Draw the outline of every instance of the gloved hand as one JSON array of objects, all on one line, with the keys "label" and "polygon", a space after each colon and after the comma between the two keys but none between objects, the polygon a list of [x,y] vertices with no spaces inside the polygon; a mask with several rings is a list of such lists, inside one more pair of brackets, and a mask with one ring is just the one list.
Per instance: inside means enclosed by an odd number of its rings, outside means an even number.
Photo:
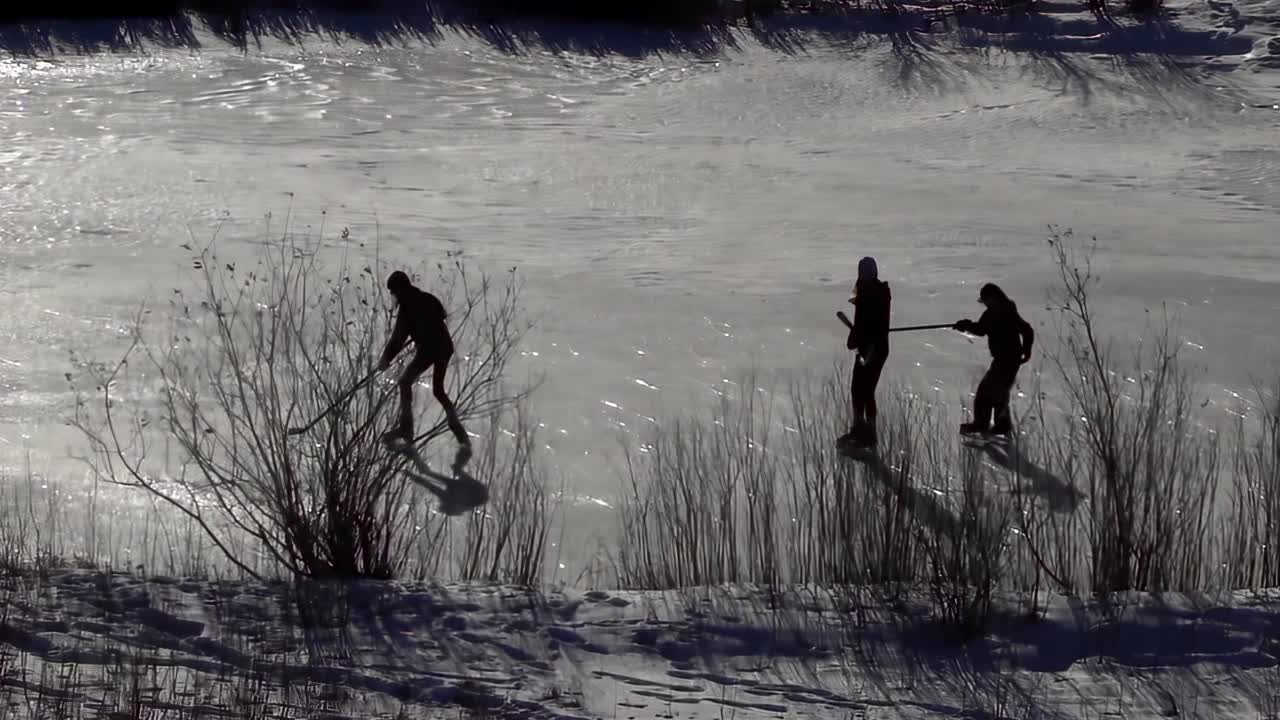
[{"label": "gloved hand", "polygon": [[971,332],[973,325],[973,321],[968,319],[963,319],[958,321],[953,325],[953,329],[962,332]]}]

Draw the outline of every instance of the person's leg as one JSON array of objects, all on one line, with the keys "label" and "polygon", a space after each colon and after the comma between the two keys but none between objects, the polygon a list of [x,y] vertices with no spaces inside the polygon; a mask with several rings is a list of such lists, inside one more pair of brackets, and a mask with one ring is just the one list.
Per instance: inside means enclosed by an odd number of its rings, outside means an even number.
[{"label": "person's leg", "polygon": [[433,367],[432,390],[434,396],[444,410],[448,426],[460,445],[469,446],[471,441],[459,419],[454,405],[445,388],[445,384],[449,363],[453,352],[448,352],[435,360]]},{"label": "person's leg", "polygon": [[398,421],[396,427],[386,435],[390,437],[397,437],[407,442],[411,442],[414,436],[413,407],[413,386],[430,365],[430,361],[423,353],[419,352],[414,357],[402,374],[398,381],[399,401]]},{"label": "person's leg", "polygon": [[881,375],[887,360],[887,354],[883,354],[870,359],[866,367],[864,395],[865,411],[865,439],[868,444],[875,444],[877,440],[877,431],[878,405],[875,397]]},{"label": "person's leg", "polygon": [[994,421],[991,430],[994,434],[1009,434],[1012,430],[1012,422],[1010,406],[1010,400],[1012,389],[1016,382],[1019,367],[1018,363],[1002,363],[998,369],[994,383],[995,387],[993,392],[992,403]]},{"label": "person's leg", "polygon": [[[973,410],[973,421],[967,425],[967,431],[984,432],[989,428],[994,407],[993,397],[998,381],[996,375],[998,371],[998,365],[994,362],[988,369],[979,383],[975,392]],[[962,430],[966,429],[962,425]]]},{"label": "person's leg", "polygon": [[864,423],[866,414],[866,389],[865,368],[855,357],[855,364],[852,372],[851,387],[853,418],[851,433],[857,433]]}]

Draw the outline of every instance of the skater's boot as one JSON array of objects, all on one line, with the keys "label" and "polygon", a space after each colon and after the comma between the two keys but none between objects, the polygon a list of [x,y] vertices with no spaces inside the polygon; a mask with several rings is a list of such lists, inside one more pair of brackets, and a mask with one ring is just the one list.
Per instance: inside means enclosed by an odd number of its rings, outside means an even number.
[{"label": "skater's boot", "polygon": [[857,447],[866,448],[870,448],[876,446],[877,442],[877,435],[875,426],[867,422],[861,426],[853,437],[854,443]]},{"label": "skater's boot", "polygon": [[990,435],[999,436],[1009,436],[1012,432],[1011,421],[1007,420],[999,420],[995,421],[988,432]]},{"label": "skater's boot", "polygon": [[855,421],[850,430],[845,434],[838,438],[837,443],[841,445],[857,445],[859,439],[863,432],[863,425],[862,421]]}]

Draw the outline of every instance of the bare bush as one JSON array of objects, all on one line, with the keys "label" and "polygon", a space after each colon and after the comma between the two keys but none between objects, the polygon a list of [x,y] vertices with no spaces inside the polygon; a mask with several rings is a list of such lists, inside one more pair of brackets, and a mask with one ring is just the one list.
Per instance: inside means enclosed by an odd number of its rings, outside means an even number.
[{"label": "bare bush", "polygon": [[[1256,412],[1251,416],[1243,415],[1236,420],[1234,436],[1237,440],[1232,457],[1231,511],[1227,514],[1222,532],[1226,543],[1225,584],[1230,587],[1267,588],[1280,586],[1280,459],[1280,382],[1275,382],[1270,399],[1264,391],[1257,392]],[[1249,427],[1249,421],[1257,419],[1256,427]]]},{"label": "bare bush", "polygon": [[[546,472],[539,460],[536,425],[529,417],[525,406],[517,405],[504,412],[491,414],[487,436],[492,439],[479,459],[477,475],[491,479],[485,489],[490,498],[483,513],[471,514],[460,531],[461,553],[457,560],[456,576],[465,581],[505,582],[527,586],[535,585],[543,576],[543,565],[553,510],[546,480]],[[502,427],[503,419],[510,419],[511,430]],[[509,439],[500,449],[499,436]]]},{"label": "bare bush", "polygon": [[1049,241],[1060,283],[1053,297],[1065,350],[1054,360],[1066,395],[1068,423],[1079,423],[1078,429],[1062,429],[1068,438],[1080,441],[1066,445],[1066,454],[1087,460],[1073,463],[1063,456],[1061,466],[1084,476],[1090,502],[1090,585],[1095,592],[1199,588],[1211,553],[1211,515],[1218,477],[1217,437],[1197,427],[1191,417],[1198,404],[1192,380],[1179,361],[1178,347],[1167,322],[1151,331],[1151,341],[1139,340],[1131,361],[1121,368],[1114,358],[1111,342],[1104,340],[1089,295],[1096,281],[1091,264],[1092,246],[1083,259],[1069,232],[1054,232]]},{"label": "bare bush", "polygon": [[771,408],[751,376],[738,383],[738,401],[723,393],[714,408],[710,424],[693,419],[678,419],[668,426],[660,426],[640,448],[643,459],[636,458],[631,448],[624,449],[628,483],[621,500],[619,545],[615,571],[621,588],[677,588],[739,582],[779,582],[775,526],[777,475],[777,461],[770,452]]},{"label": "bare bush", "polygon": [[[260,565],[309,576],[395,576],[403,567],[408,543],[415,541],[404,474],[409,458],[387,451],[379,440],[395,395],[386,391],[387,382],[367,382],[395,311],[381,283],[390,269],[352,259],[365,248],[344,230],[338,243],[292,235],[287,226],[281,238],[267,242],[259,254],[247,262],[217,254],[214,242],[195,252],[196,288],[176,288],[159,329],[146,308],[139,312],[124,356],[106,363],[74,356],[79,372],[68,376],[77,399],[73,422],[90,442],[89,468],[104,481],[140,488],[192,519],[235,566],[253,576]],[[523,399],[524,392],[503,394],[499,381],[527,326],[518,318],[518,283],[513,271],[499,284],[456,261],[437,265],[430,288],[445,304],[459,353],[451,363],[448,389],[463,423],[488,416]],[[414,443],[419,452],[447,430],[439,405],[428,400],[417,403],[419,415],[434,414]],[[302,436],[291,435],[289,429],[323,418]],[[324,250],[339,257],[333,267],[320,260]]]},{"label": "bare bush", "polygon": [[1015,508],[1011,495],[989,485],[990,477],[976,453],[961,451],[958,457],[929,451],[932,483],[949,496],[956,498],[954,521],[925,537],[925,546],[930,568],[929,581],[935,613],[953,636],[963,641],[978,635],[986,628],[991,616],[994,593],[1002,586],[1005,578],[1008,543],[1015,516]]},{"label": "bare bush", "polygon": [[1083,519],[1086,513],[1081,509],[1086,495],[1076,482],[1085,475],[1077,469],[1089,462],[1087,453],[1080,453],[1082,425],[1051,412],[1038,374],[1028,395],[1031,399],[1031,408],[1024,416],[1029,430],[1015,437],[1012,448],[1015,462],[1006,467],[1017,508],[1014,531],[1021,541],[1012,549],[1019,562],[1014,577],[1017,588],[1037,592],[1046,585],[1060,592],[1076,592],[1087,569],[1081,559],[1089,556],[1088,534]]},{"label": "bare bush", "polygon": [[904,389],[881,389],[889,401],[881,403],[878,452],[864,454],[861,462],[842,455],[833,442],[839,428],[849,426],[850,407],[847,398],[848,363],[844,360],[819,381],[807,379],[791,386],[788,455],[784,473],[789,490],[787,511],[791,519],[786,546],[786,564],[796,582],[840,585],[885,584],[904,589],[921,577],[925,561],[921,539],[938,521],[945,525],[945,510],[916,489],[914,476],[922,448],[930,443],[930,407]]}]

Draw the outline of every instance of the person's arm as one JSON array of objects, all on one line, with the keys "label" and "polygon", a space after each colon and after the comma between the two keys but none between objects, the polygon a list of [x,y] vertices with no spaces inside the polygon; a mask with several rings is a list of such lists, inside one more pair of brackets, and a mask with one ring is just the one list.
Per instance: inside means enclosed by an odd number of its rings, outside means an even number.
[{"label": "person's arm", "polygon": [[982,314],[977,322],[968,319],[957,322],[955,326],[956,329],[969,334],[977,336],[984,336],[988,334],[991,320],[991,311],[987,310]]},{"label": "person's arm", "polygon": [[865,332],[866,322],[866,312],[860,304],[855,304],[855,309],[853,321],[847,342],[847,349],[852,350],[860,347]]},{"label": "person's arm", "polygon": [[404,308],[400,308],[390,337],[381,356],[378,369],[383,370],[389,367],[392,360],[403,348],[408,338],[407,314]]}]

